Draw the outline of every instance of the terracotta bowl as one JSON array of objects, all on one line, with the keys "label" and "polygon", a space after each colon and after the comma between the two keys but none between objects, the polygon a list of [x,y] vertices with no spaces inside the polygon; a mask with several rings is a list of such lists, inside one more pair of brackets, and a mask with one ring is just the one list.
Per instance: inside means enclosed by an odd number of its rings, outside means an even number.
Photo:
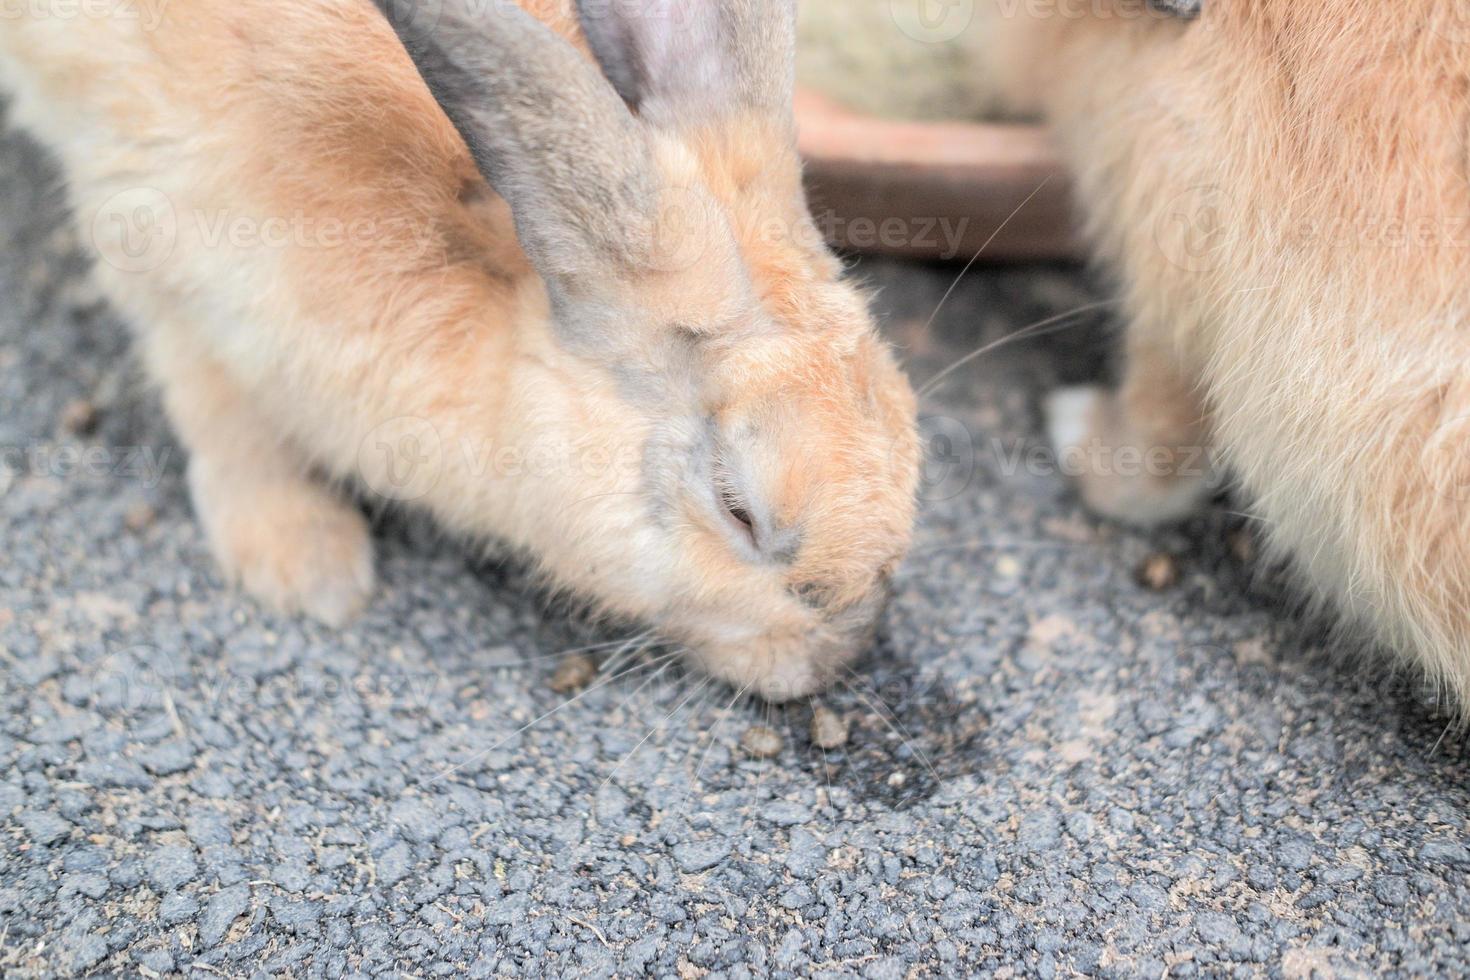
[{"label": "terracotta bowl", "polygon": [[981,261],[1069,259],[1079,256],[1066,178],[1046,130],[1038,126],[1019,124],[934,123],[895,122],[855,113],[816,93],[802,90],[797,97],[799,136],[813,212],[821,229],[833,245],[844,250],[966,262],[978,254]]}]

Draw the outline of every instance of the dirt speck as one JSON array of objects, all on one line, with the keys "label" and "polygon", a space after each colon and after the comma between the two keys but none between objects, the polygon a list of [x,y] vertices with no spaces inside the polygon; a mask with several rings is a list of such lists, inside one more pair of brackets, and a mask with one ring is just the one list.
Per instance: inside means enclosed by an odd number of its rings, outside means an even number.
[{"label": "dirt speck", "polygon": [[124,517],[125,526],[134,533],[139,533],[150,527],[156,521],[157,515],[153,507],[145,502],[139,502],[129,507]]},{"label": "dirt speck", "polygon": [[810,735],[812,743],[825,750],[834,750],[846,745],[849,739],[849,728],[843,717],[824,705],[819,704],[814,707],[810,728]]},{"label": "dirt speck", "polygon": [[742,749],[749,755],[755,758],[765,759],[777,756],[782,750],[784,743],[782,736],[770,728],[760,725],[756,725],[747,729],[743,734],[740,741]]},{"label": "dirt speck", "polygon": [[[863,800],[900,811],[931,797],[946,780],[965,774],[983,777],[987,764],[988,715],[968,697],[958,697],[940,674],[922,671],[895,650],[886,636],[880,638],[871,656],[858,666],[854,682],[829,692],[810,710],[814,716],[820,705],[835,713],[847,727],[847,742],[838,749],[822,749],[814,739],[795,754],[797,763],[825,782],[844,787]],[[788,720],[815,721],[814,717],[803,717],[804,708],[786,708]]]},{"label": "dirt speck", "polygon": [[1227,544],[1231,554],[1241,563],[1247,564],[1253,561],[1256,555],[1256,543],[1254,535],[1249,529],[1239,528],[1229,533],[1227,540]]},{"label": "dirt speck", "polygon": [[1171,555],[1161,552],[1149,555],[1136,570],[1136,578],[1142,586],[1155,591],[1165,591],[1178,585],[1181,578],[1181,572],[1178,561]]},{"label": "dirt speck", "polygon": [[551,690],[560,694],[569,694],[582,690],[590,684],[597,674],[597,665],[592,658],[584,654],[574,654],[567,657],[557,668],[548,683]]},{"label": "dirt speck", "polygon": [[66,405],[60,416],[60,426],[63,432],[75,436],[88,436],[95,432],[98,426],[99,414],[97,408],[91,401],[84,399],[77,399]]}]

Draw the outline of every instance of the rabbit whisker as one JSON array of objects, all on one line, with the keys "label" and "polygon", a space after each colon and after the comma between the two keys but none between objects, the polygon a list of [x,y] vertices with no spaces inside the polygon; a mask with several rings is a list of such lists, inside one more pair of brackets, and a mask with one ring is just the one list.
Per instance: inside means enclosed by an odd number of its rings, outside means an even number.
[{"label": "rabbit whisker", "polygon": [[1120,301],[1114,299],[1089,303],[1033,323],[986,344],[956,361],[923,384],[917,392],[918,397],[922,398],[931,393],[944,379],[963,366],[984,355],[1012,343],[1059,331],[1078,325],[1066,321],[1079,315],[1115,305]]},{"label": "rabbit whisker", "polygon": [[627,637],[556,651],[542,651],[522,658],[511,660],[499,660],[485,665],[486,670],[497,670],[530,665],[530,664],[580,653],[588,653],[600,651],[629,642],[636,642],[652,635],[652,629],[631,637]]},{"label": "rabbit whisker", "polygon": [[[513,739],[565,708],[582,700],[594,692],[604,688],[614,682],[646,665],[642,663],[635,663],[619,673],[607,675],[600,681],[546,712],[507,735],[488,748],[484,749],[459,763],[442,771],[429,781],[428,785],[432,785],[481,760]],[[660,659],[672,659],[677,653],[664,654]]]},{"label": "rabbit whisker", "polygon": [[945,293],[924,327],[923,333],[928,333],[942,309],[962,280],[997,236],[1051,181],[1053,175],[1048,174],[1041,182],[996,228],[971,258]]},{"label": "rabbit whisker", "polygon": [[[1433,756],[1436,752],[1450,731],[1455,726],[1455,722],[1452,718],[1443,730],[1438,738],[1424,755],[1425,758]],[[1437,690],[1435,694],[1440,694]]]},{"label": "rabbit whisker", "polygon": [[[895,715],[890,719],[891,712],[878,696],[870,700],[856,685],[844,680],[844,686],[873,710],[891,731],[896,736],[909,748],[913,751],[925,766],[936,783],[941,781],[933,765],[921,748]],[[869,683],[850,667],[842,664],[842,669],[846,670],[853,678],[861,683]]]},{"label": "rabbit whisker", "polygon": [[[652,629],[626,642],[610,655],[607,660],[600,668],[601,672],[605,673],[615,670],[623,663],[651,649],[654,644],[646,642],[652,634]],[[661,656],[648,663],[651,665],[665,659]]]},{"label": "rabbit whisker", "polygon": [[[776,756],[759,762],[760,768],[755,785],[755,799],[764,799],[765,784],[768,773],[776,766]],[[760,715],[762,724],[766,729],[770,730],[772,726],[772,719],[773,705],[768,701],[763,701]]]},{"label": "rabbit whisker", "polygon": [[657,731],[665,728],[673,719],[696,695],[707,687],[713,678],[706,676],[699,684],[695,685],[679,704],[659,722],[649,727],[647,734],[627,752],[614,768],[599,785],[594,794],[600,793],[641,747],[649,741]]},{"label": "rabbit whisker", "polygon": [[1037,551],[1050,550],[1065,550],[1086,547],[1087,545],[1075,542],[1057,541],[1016,541],[981,539],[976,540],[919,546],[910,553],[909,558],[930,554],[954,551],[985,550],[1001,550],[1008,549]]},{"label": "rabbit whisker", "polygon": [[628,491],[611,491],[593,494],[584,497],[572,502],[571,507],[576,507],[582,503],[596,499],[614,496],[639,495],[641,491],[632,490]]},{"label": "rabbit whisker", "polygon": [[1227,515],[1233,516],[1259,523],[1269,525],[1276,522],[1258,515],[1245,512],[1227,509],[1221,512]]},{"label": "rabbit whisker", "polygon": [[674,658],[678,652],[673,652],[660,659],[661,665],[658,670],[649,676],[624,698],[614,713],[621,714],[637,695],[658,679],[669,667],[674,665]]},{"label": "rabbit whisker", "polygon": [[[737,690],[722,710],[718,719],[710,730],[704,751],[699,765],[696,769],[694,780],[695,784],[699,782],[701,775],[720,729],[728,718],[737,701],[744,697],[754,682],[748,682]],[[691,749],[698,746],[698,740]]]}]

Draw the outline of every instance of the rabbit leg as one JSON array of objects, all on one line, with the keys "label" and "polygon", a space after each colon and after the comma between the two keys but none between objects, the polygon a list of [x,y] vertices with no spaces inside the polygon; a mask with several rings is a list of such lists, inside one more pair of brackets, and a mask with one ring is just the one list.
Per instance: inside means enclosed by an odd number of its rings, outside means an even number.
[{"label": "rabbit leg", "polygon": [[1129,335],[1126,374],[1121,388],[1115,392],[1096,386],[1067,387],[1054,392],[1046,402],[1047,428],[1063,472],[1077,481],[1084,502],[1098,514],[1135,526],[1149,527],[1181,520],[1197,509],[1210,494],[1215,483],[1207,443],[1207,428],[1194,383],[1187,378],[1171,345],[1141,335],[1136,328]]},{"label": "rabbit leg", "polygon": [[282,612],[303,612],[333,626],[346,622],[364,605],[375,584],[369,526],[360,512],[309,474],[304,459],[262,418],[246,394],[213,359],[183,337],[154,328],[147,337],[146,352],[154,377],[161,381],[166,410],[190,454],[188,481],[193,502],[213,553],[227,578],[261,601]]}]

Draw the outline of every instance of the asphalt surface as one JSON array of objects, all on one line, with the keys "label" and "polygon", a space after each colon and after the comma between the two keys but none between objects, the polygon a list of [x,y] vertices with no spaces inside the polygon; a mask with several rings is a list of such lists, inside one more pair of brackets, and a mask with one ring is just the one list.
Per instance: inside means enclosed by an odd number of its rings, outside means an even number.
[{"label": "asphalt surface", "polygon": [[[1353,976],[1470,973],[1470,755],[1428,690],[1357,661],[1294,613],[1289,588],[1250,554],[1249,524],[1224,504],[1185,527],[1149,538],[1090,519],[1046,461],[1038,403],[1045,390],[1102,374],[1108,323],[1096,312],[1057,332],[1003,345],[970,363],[923,399],[935,455],[918,539],[876,649],[825,703],[850,726],[847,745],[823,751],[807,735],[810,709],[737,704],[693,677],[644,668],[568,697],[549,688],[561,651],[625,635],[592,627],[539,595],[516,563],[484,561],[412,518],[390,517],[379,528],[380,593],[365,619],[342,632],[268,614],[221,586],[185,499],[180,451],[128,356],[124,326],[86,286],[87,262],[40,151],[11,133],[0,149],[0,697],[0,972],[11,978],[60,974],[721,976],[1011,974]],[[1100,295],[1075,269],[975,270],[926,327],[955,271],[871,261],[862,268],[916,378],[927,378],[961,354]],[[1155,551],[1177,558],[1178,583],[1158,591],[1138,584],[1134,569]],[[774,759],[753,758],[739,743],[753,724],[774,728],[784,745]]]}]

